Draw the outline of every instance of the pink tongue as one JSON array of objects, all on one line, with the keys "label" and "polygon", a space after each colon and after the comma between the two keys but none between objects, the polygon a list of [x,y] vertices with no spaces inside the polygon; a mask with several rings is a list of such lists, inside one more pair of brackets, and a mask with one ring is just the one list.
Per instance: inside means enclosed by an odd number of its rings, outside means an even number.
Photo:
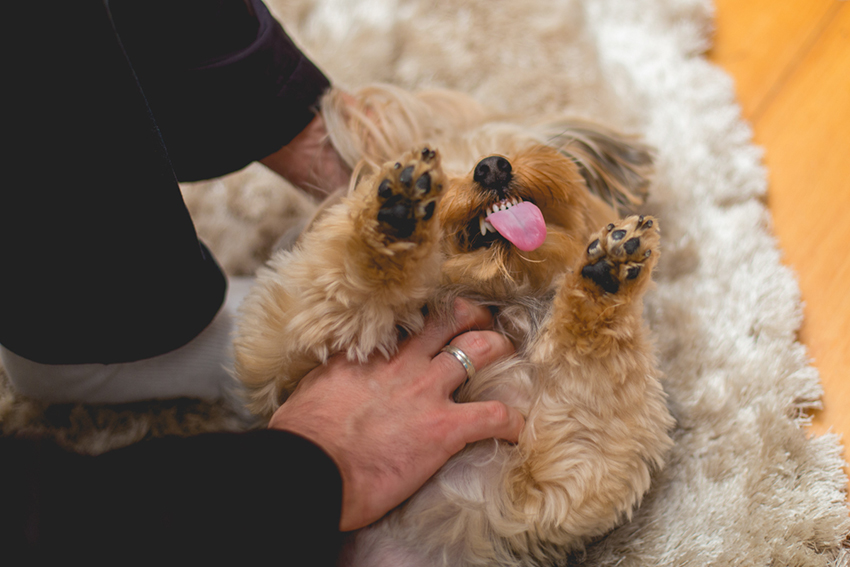
[{"label": "pink tongue", "polygon": [[522,251],[531,251],[539,247],[544,241],[546,237],[546,228],[543,216],[538,207],[530,202],[524,201],[506,210],[492,213],[486,218],[501,235]]}]

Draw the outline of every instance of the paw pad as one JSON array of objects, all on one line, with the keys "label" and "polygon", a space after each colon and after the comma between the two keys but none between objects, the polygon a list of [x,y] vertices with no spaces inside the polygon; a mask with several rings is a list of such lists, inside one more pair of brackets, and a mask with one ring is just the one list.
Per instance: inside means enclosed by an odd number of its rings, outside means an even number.
[{"label": "paw pad", "polygon": [[650,217],[631,216],[616,224],[612,223],[606,226],[599,235],[595,236],[587,248],[587,256],[585,265],[581,270],[581,276],[597,284],[605,292],[611,294],[618,293],[625,282],[636,280],[652,270],[644,269],[653,254],[653,249],[657,249],[659,239],[656,221]]},{"label": "paw pad", "polygon": [[409,239],[421,224],[430,220],[434,215],[438,199],[442,191],[444,182],[439,155],[436,151],[427,147],[421,150],[409,153],[400,162],[384,165],[379,177],[380,181],[377,188],[377,195],[380,202],[377,219],[386,235],[398,239]]}]

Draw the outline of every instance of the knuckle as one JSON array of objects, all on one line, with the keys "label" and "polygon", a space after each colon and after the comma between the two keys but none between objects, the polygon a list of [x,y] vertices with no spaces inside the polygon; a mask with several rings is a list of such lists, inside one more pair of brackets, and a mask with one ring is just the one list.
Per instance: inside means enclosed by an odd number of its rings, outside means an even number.
[{"label": "knuckle", "polygon": [[494,425],[502,424],[508,422],[510,418],[509,411],[506,405],[501,402],[495,401],[485,405],[486,411],[487,421]]},{"label": "knuckle", "polygon": [[500,402],[495,405],[494,411],[494,419],[499,423],[506,423],[510,421],[510,413],[508,407]]},{"label": "knuckle", "polygon": [[489,325],[492,317],[488,309],[472,303],[463,299],[459,298],[454,301],[453,310],[453,315],[456,326],[461,329],[468,329],[477,326]]},{"label": "knuckle", "polygon": [[453,315],[457,325],[464,326],[471,324],[473,318],[472,305],[468,302],[459,298],[454,300],[453,309]]},{"label": "knuckle", "polygon": [[469,332],[458,337],[457,342],[462,344],[456,345],[460,348],[471,355],[479,357],[485,357],[491,353],[493,349],[492,343],[488,333],[480,332]]}]

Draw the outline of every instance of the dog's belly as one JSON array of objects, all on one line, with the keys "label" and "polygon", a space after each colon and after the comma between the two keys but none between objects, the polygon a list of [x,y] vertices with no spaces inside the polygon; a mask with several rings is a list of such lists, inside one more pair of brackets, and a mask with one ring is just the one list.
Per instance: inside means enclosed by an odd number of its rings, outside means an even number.
[{"label": "dog's belly", "polygon": [[493,439],[473,444],[450,460],[428,483],[401,508],[392,512],[380,522],[361,531],[349,542],[342,564],[348,567],[431,567],[439,565],[465,565],[462,557],[471,547],[479,549],[486,555],[500,535],[494,532],[492,523],[500,514],[494,504],[500,500],[492,491],[501,489],[504,466],[513,448]]},{"label": "dog's belly", "polygon": [[[470,445],[452,458],[409,501],[376,524],[358,533],[349,544],[344,565],[355,567],[426,567],[467,565],[470,554],[481,555],[477,559],[495,558],[506,553],[505,546],[508,538],[526,530],[528,526],[506,511],[505,504],[510,500],[505,493],[505,476],[510,468],[517,465],[517,447],[506,442],[488,439]],[[534,371],[531,364],[517,355],[484,368],[457,392],[458,401],[500,400],[518,409],[527,416],[534,403]]]}]

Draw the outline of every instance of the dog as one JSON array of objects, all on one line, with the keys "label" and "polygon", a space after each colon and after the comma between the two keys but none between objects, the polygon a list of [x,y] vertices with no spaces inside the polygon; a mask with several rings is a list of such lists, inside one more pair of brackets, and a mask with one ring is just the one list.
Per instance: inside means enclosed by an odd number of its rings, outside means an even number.
[{"label": "dog", "polygon": [[642,300],[659,257],[659,221],[651,216],[624,215],[644,201],[652,169],[652,152],[636,139],[588,122],[557,119],[532,122],[502,116],[457,93],[438,91],[412,93],[384,85],[358,90],[354,103],[331,90],[321,102],[333,145],[356,167],[349,190],[319,212],[291,250],[279,252],[259,274],[254,289],[245,300],[235,342],[236,373],[250,393],[251,410],[267,417],[285,400],[306,373],[341,351],[354,361],[395,352],[401,330],[414,334],[424,326],[424,309],[443,315],[454,298],[462,297],[493,309],[497,328],[514,342],[516,353],[479,371],[455,393],[458,402],[497,399],[519,409],[527,422],[516,445],[491,440],[470,445],[452,459],[412,498],[379,522],[357,533],[345,556],[354,565],[530,566],[562,564],[570,554],[632,516],[671,444],[671,419],[642,311]]}]

